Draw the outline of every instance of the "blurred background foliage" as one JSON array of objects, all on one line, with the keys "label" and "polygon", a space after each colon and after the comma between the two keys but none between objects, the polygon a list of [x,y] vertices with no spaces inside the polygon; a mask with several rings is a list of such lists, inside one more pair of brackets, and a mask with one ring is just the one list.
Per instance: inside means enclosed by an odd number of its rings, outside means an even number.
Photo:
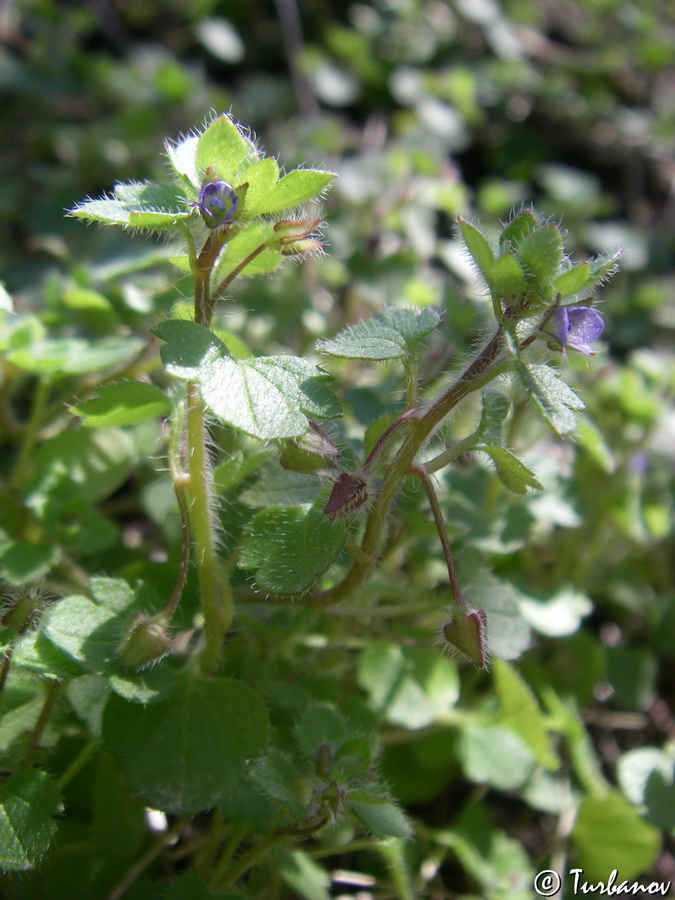
[{"label": "blurred background foliage", "polygon": [[[292,166],[306,162],[331,167],[340,175],[324,206],[327,257],[236,287],[234,302],[224,304],[221,323],[259,353],[279,346],[310,353],[315,340],[392,303],[439,306],[444,312],[441,340],[430,344],[428,366],[440,371],[463,357],[487,321],[484,297],[454,232],[454,216],[476,217],[488,229],[525,202],[565,224],[574,256],[625,248],[621,274],[601,294],[607,350],[590,362],[570,360],[592,417],[582,428],[578,451],[545,438],[538,423],[513,432],[547,490],[517,503],[491,491],[488,470],[479,467],[447,475],[446,516],[453,536],[491,556],[494,570],[539,605],[529,618],[544,644],[526,654],[519,667],[531,683],[574,696],[586,712],[601,765],[608,776],[623,752],[675,738],[672,716],[675,598],[673,583],[672,498],[675,443],[673,340],[675,336],[675,8],[669,0],[387,0],[369,3],[328,0],[87,0],[7,0],[0,10],[0,267],[17,308],[77,333],[142,332],[189,294],[188,282],[158,266],[168,248],[115,230],[87,229],[62,214],[85,195],[98,196],[118,180],[162,178],[161,143],[224,109],[251,126],[268,152]],[[453,768],[467,751],[452,748],[445,731],[442,749],[429,736],[410,741],[392,739],[384,759],[385,773],[404,802],[434,804],[428,821],[448,824],[463,790]],[[345,399],[353,420],[363,428],[390,400],[396,381],[353,367]],[[411,493],[401,505],[400,519],[412,536],[406,548],[409,571],[428,569],[432,529]],[[479,813],[466,806],[455,836],[446,835],[446,845],[462,858],[460,837],[480,832]],[[536,855],[541,836],[524,829],[518,839]],[[505,797],[496,815],[505,826],[514,802]],[[575,590],[565,599],[555,594],[563,581]],[[486,508],[492,511],[492,532],[481,525]]]}]

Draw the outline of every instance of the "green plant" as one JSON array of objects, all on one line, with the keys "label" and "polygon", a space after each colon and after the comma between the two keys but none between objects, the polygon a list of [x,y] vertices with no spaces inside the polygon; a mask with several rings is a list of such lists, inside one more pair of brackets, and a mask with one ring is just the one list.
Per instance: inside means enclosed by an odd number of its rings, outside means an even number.
[{"label": "green plant", "polygon": [[[534,471],[508,448],[530,404],[559,437],[573,434],[584,405],[554,364],[567,349],[590,357],[604,326],[590,293],[616,270],[618,253],[575,264],[566,256],[561,228],[524,207],[502,228],[494,247],[476,226],[460,217],[457,227],[491,299],[491,332],[464,366],[451,373],[424,352],[442,322],[435,308],[391,307],[316,344],[327,365],[384,363],[383,392],[401,396],[394,405],[375,393],[376,413],[358,452],[328,424],[342,413],[329,373],[304,356],[256,355],[214,318],[217,304],[239,277],[272,273],[287,258],[318,254],[320,219],[291,211],[323,194],[335,173],[299,168],[285,174],[228,115],[219,115],[201,131],[166,146],[171,172],[165,182],[117,184],[110,196],[81,203],[71,213],[80,219],[168,235],[172,261],[195,288],[191,316],[183,305],[151,328],[160,346],[161,370],[152,341],[119,333],[98,339],[48,335],[39,317],[7,318],[2,409],[6,430],[20,446],[3,492],[2,570],[7,579],[2,679],[14,716],[2,750],[11,777],[3,786],[2,866],[12,871],[36,868],[54,842],[61,795],[86,772],[97,792],[93,846],[81,844],[88,827],[75,816],[40,880],[49,897],[68,880],[70,860],[83,871],[79,892],[122,897],[176,838],[182,840],[191,868],[160,896],[273,896],[279,879],[306,898],[328,897],[328,878],[319,858],[364,848],[378,851],[395,897],[414,897],[415,879],[404,845],[414,830],[380,771],[378,726],[384,721],[405,731],[428,728],[430,771],[443,769],[448,753],[433,740],[461,722],[462,757],[471,780],[509,790],[559,766],[548,732],[568,740],[586,796],[586,823],[598,810],[630,825],[642,839],[629,864],[636,873],[653,860],[658,846],[655,830],[607,788],[589,758],[578,716],[552,691],[545,693],[549,718],[510,663],[529,645],[530,627],[509,583],[485,569],[478,540],[456,567],[446,529],[454,517],[433,479],[451,478],[468,454],[492,461],[498,484],[522,498],[542,487]],[[133,553],[117,532],[109,506],[144,457],[166,452],[175,505],[165,492],[146,498],[146,511],[166,528],[166,558],[160,562]],[[484,670],[492,657],[501,713],[457,711],[458,670],[433,640]],[[69,303],[90,329],[117,329],[116,312],[99,293],[75,286]],[[456,831],[417,835],[469,861],[481,813],[473,805]],[[346,619],[399,619],[415,612],[423,619],[411,630],[349,632]],[[517,504],[505,506],[499,494],[488,517],[504,542]],[[151,842],[143,823],[144,807],[173,816],[167,831]],[[430,570],[437,553],[414,542],[427,542],[429,509],[448,583]],[[30,393],[32,410],[25,422],[16,416],[17,396]],[[484,467],[473,476],[476,491],[487,489]],[[50,572],[50,592],[33,587]],[[116,852],[105,853],[113,829]],[[396,572],[411,557],[404,581]]]}]

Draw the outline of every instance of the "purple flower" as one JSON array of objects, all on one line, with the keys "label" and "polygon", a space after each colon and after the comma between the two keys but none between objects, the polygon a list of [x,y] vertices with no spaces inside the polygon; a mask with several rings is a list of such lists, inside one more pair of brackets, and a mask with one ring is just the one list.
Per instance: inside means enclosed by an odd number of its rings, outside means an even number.
[{"label": "purple flower", "polygon": [[222,180],[204,182],[201,189],[198,204],[193,204],[198,207],[206,225],[213,229],[229,223],[232,219],[237,209],[238,199],[233,188],[226,182]]},{"label": "purple flower", "polygon": [[577,350],[586,355],[594,355],[594,351],[590,345],[599,338],[604,329],[604,321],[602,315],[596,310],[591,307],[581,306],[572,306],[568,307],[558,307],[551,316],[549,327],[561,348],[568,347]]}]

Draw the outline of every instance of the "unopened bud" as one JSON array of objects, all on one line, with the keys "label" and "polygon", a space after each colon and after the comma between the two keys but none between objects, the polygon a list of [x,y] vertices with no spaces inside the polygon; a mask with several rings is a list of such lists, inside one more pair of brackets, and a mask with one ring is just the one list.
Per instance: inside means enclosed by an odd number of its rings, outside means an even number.
[{"label": "unopened bud", "polygon": [[300,438],[284,441],[280,462],[283,468],[292,471],[310,473],[319,473],[323,470],[336,468],[335,459],[341,456],[340,452],[320,427],[314,421],[309,421],[309,430]]},{"label": "unopened bud", "polygon": [[441,628],[442,639],[447,643],[447,649],[454,655],[472,662],[479,668],[487,669],[489,660],[487,645],[487,615],[484,609],[452,610],[453,618]]},{"label": "unopened bud", "polygon": [[138,614],[132,619],[126,636],[119,646],[118,653],[123,666],[136,669],[142,669],[154,664],[166,656],[171,647],[171,639],[163,627],[143,614]]},{"label": "unopened bud", "polygon": [[323,511],[332,521],[348,516],[365,503],[368,499],[367,482],[358,469],[355,473],[341,473],[334,483],[328,502]]}]

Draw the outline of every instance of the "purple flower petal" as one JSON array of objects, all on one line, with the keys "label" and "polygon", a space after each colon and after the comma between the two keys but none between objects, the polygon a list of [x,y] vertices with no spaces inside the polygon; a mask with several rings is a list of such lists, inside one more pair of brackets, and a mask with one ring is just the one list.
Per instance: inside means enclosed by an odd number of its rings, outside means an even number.
[{"label": "purple flower petal", "polygon": [[232,187],[226,182],[222,180],[206,182],[201,189],[198,206],[206,225],[210,228],[215,228],[230,222],[237,209],[238,199]]},{"label": "purple flower petal", "polygon": [[604,329],[604,321],[602,315],[591,307],[580,306],[576,307],[559,307],[554,311],[549,320],[548,330],[555,338],[561,348],[569,347],[587,355],[594,355],[591,344],[600,337]]},{"label": "purple flower petal", "polygon": [[562,348],[567,344],[567,340],[570,329],[569,314],[567,307],[557,307],[549,320],[550,331],[554,336]]},{"label": "purple flower petal", "polygon": [[590,345],[599,338],[604,329],[604,321],[602,315],[592,307],[572,307],[567,310],[568,314],[569,328],[566,345],[587,355],[593,355],[594,352]]}]

